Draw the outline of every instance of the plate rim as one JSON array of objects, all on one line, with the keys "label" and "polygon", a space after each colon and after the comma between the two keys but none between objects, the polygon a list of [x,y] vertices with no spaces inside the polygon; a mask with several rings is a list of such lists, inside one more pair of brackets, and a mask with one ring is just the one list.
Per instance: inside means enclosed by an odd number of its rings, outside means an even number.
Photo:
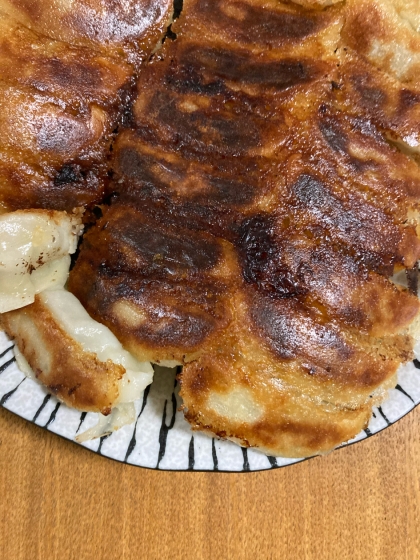
[{"label": "plate rim", "polygon": [[[243,474],[262,472],[268,472],[281,469],[305,462],[318,457],[324,457],[356,444],[360,444],[398,423],[420,405],[420,401],[414,403],[412,407],[396,420],[372,433],[366,433],[366,437],[353,441],[345,442],[326,454],[313,455],[308,457],[298,458],[291,463],[280,465],[272,465],[267,468],[244,469],[236,470],[193,468],[186,469],[153,467],[136,464],[110,456],[101,453],[102,442],[106,440],[109,436],[103,436],[99,438],[100,442],[97,450],[95,450],[80,444],[73,439],[63,434],[50,430],[48,425],[42,425],[38,424],[33,420],[25,418],[15,411],[10,409],[6,406],[7,398],[5,402],[0,402],[0,407],[6,410],[10,413],[33,425],[80,447],[96,455],[120,464],[152,471],[189,473],[193,472],[202,473]],[[1,372],[5,371],[11,365],[17,361],[14,357],[0,365]],[[0,357],[4,356],[10,351],[12,351],[15,345],[13,344],[0,352]],[[416,364],[419,361],[415,359],[406,363],[412,363],[416,369],[420,369],[420,363]],[[46,396],[53,397],[67,409],[71,409],[56,398],[53,394],[46,392]],[[259,451],[251,447],[237,446],[244,451],[249,449]],[[212,440],[228,441],[213,436]],[[30,379],[25,376],[24,379]]]}]

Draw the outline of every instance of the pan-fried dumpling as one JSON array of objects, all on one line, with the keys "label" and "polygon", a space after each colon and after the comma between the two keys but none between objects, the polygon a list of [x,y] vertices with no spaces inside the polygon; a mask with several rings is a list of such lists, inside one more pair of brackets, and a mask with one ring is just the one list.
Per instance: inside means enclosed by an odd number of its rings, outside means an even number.
[{"label": "pan-fried dumpling", "polygon": [[99,412],[107,416],[115,406],[130,403],[140,398],[146,386],[152,382],[153,370],[150,363],[140,361],[127,352],[108,328],[91,318],[74,295],[62,288],[43,291],[35,297],[34,303],[21,309],[5,313],[1,316],[3,325],[9,335],[13,338],[35,376],[52,393],[68,405],[86,411]]},{"label": "pan-fried dumpling", "polygon": [[149,53],[150,54],[171,21],[173,6],[172,0],[128,0],[124,2],[112,2],[104,0],[79,0],[75,1],[59,0],[52,4],[46,0],[0,0],[0,11],[4,12],[42,35],[71,44],[105,52],[109,54],[119,54],[141,60]]},{"label": "pan-fried dumpling", "polygon": [[[184,0],[181,14],[163,37],[173,9],[166,0],[129,0],[124,6],[103,0],[57,1],[52,9],[44,0],[0,0],[0,8],[27,30],[5,31],[12,56],[0,56],[2,112],[0,119],[0,202],[4,208],[29,204],[66,210],[74,199],[90,208],[100,200],[102,217],[88,229],[67,286],[93,319],[105,324],[137,361],[116,359],[121,347],[105,355],[93,336],[98,330],[64,289],[42,291],[31,305],[3,314],[4,328],[15,338],[38,379],[67,404],[104,414],[91,437],[133,418],[133,408],[124,404],[139,395],[152,376],[142,361],[183,364],[179,378],[184,413],[193,428],[277,455],[298,457],[327,452],[366,428],[374,404],[379,404],[396,381],[397,368],[417,354],[420,306],[413,283],[420,254],[420,170],[418,2],[395,0]],[[27,37],[34,32],[39,50],[20,49],[17,37]],[[98,82],[83,84],[87,68],[97,69]],[[407,272],[407,286],[388,279],[400,271]],[[17,61],[19,80],[8,70],[12,59]],[[82,87],[63,88],[65,75]],[[85,52],[77,72],[75,48]]]}]

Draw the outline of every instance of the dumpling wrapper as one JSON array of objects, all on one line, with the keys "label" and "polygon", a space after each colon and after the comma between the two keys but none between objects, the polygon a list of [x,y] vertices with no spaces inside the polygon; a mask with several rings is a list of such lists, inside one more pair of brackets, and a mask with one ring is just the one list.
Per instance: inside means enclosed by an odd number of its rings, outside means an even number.
[{"label": "dumpling wrapper", "polygon": [[85,411],[99,412],[107,417],[116,406],[129,422],[133,421],[131,407],[120,408],[122,404],[131,403],[141,397],[145,388],[153,381],[153,368],[149,362],[140,362],[125,350],[108,328],[92,319],[74,295],[62,288],[54,290],[48,290],[36,295],[34,303],[21,309],[5,313],[1,317],[6,332],[13,338],[35,376],[52,393],[68,406]]},{"label": "dumpling wrapper", "polygon": [[40,210],[22,210],[0,216],[0,306],[1,320],[6,331],[16,342],[15,353],[18,365],[25,375],[42,383],[63,402],[74,408],[101,413],[97,425],[77,437],[80,442],[110,433],[135,419],[134,401],[141,397],[145,388],[153,380],[153,369],[149,362],[140,362],[125,350],[109,329],[91,318],[74,295],[64,289],[69,273],[70,255],[74,253],[83,227],[81,223],[81,211],[71,215],[64,212]]},{"label": "dumpling wrapper", "polygon": [[67,280],[70,263],[70,255],[75,252],[79,236],[83,228],[81,221],[81,212],[70,215],[65,212],[41,210],[21,210],[0,215],[0,314],[32,304],[36,294],[52,286],[63,287]]}]

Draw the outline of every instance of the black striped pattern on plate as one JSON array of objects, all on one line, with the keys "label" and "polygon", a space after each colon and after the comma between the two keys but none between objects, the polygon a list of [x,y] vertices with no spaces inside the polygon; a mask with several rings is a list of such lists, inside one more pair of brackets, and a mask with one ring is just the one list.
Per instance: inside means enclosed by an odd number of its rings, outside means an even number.
[{"label": "black striped pattern on plate", "polygon": [[[82,444],[86,448],[103,456],[132,465],[154,469],[188,471],[248,472],[284,467],[302,460],[266,456],[250,449],[241,448],[233,443],[210,438],[200,433],[192,432],[179,409],[181,403],[174,371],[156,367],[155,379],[152,385],[146,389],[142,399],[136,403],[136,422],[108,436]],[[96,423],[94,414],[69,409],[44,390],[40,385],[24,376],[17,367],[12,350],[13,346],[4,334],[0,332],[0,405],[35,424],[70,440]],[[369,427],[344,446],[366,439],[391,425],[415,407],[420,401],[420,363],[416,360],[400,368],[398,385],[390,393],[390,397],[381,407],[375,408]]]}]

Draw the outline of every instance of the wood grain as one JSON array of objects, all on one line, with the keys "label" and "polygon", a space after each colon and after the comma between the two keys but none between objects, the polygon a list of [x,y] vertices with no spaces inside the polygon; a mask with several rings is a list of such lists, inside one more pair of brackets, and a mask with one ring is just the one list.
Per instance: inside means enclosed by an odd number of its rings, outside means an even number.
[{"label": "wood grain", "polygon": [[419,407],[394,426],[360,444],[290,467],[273,471],[245,474],[156,472],[120,464],[96,455],[32,425],[4,410],[0,409],[0,558],[5,560],[178,559],[253,559],[412,560],[420,557],[420,468]]}]

